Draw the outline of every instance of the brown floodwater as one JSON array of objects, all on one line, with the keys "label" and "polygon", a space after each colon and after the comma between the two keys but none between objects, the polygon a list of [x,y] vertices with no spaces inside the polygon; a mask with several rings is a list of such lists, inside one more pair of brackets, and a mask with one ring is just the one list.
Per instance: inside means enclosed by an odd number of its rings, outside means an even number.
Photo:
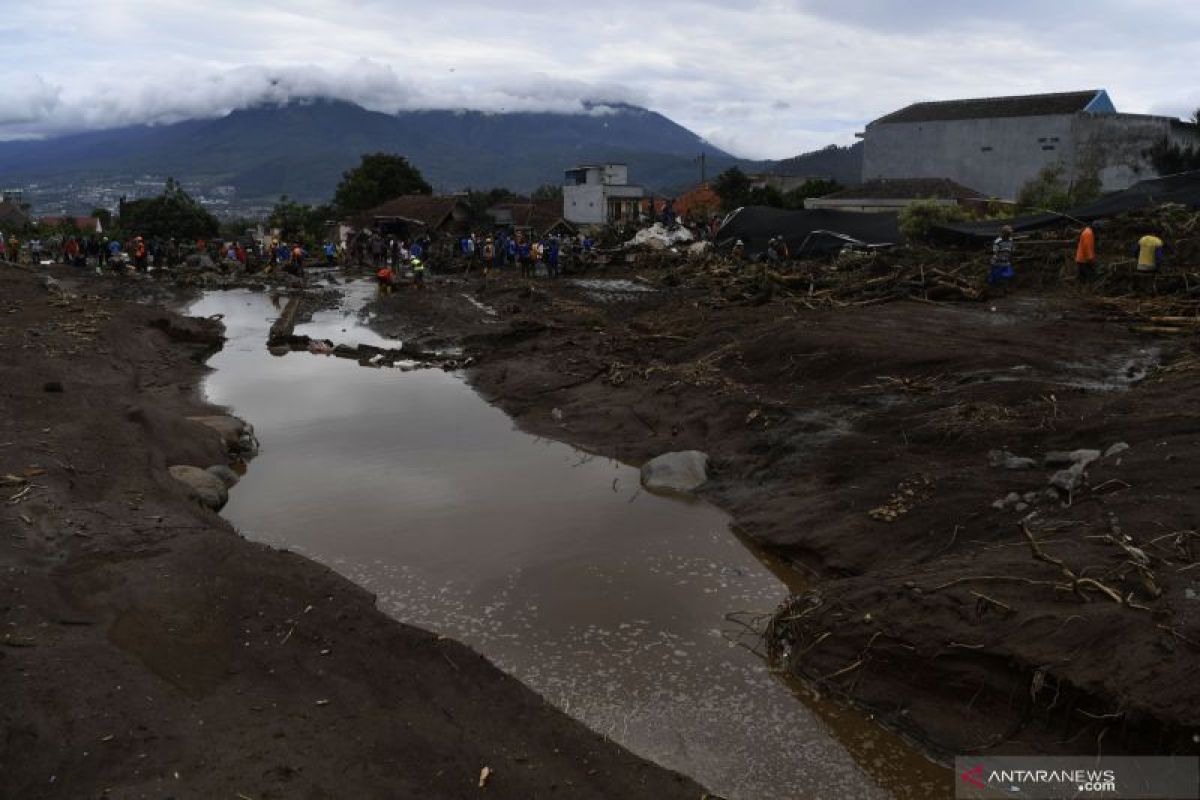
[{"label": "brown floodwater", "polygon": [[[248,538],[298,552],[330,566],[377,595],[379,608],[400,620],[461,640],[580,720],[645,757],[687,774],[727,798],[929,798],[948,794],[946,773],[858,714],[823,704],[780,680],[767,667],[752,629],[788,595],[777,564],[757,555],[731,532],[727,516],[705,503],[644,493],[636,468],[521,432],[505,414],[485,402],[457,375],[437,370],[371,369],[346,360],[306,353],[269,354],[264,343],[277,309],[263,293],[209,293],[189,309],[195,315],[223,314],[229,342],[211,361],[206,396],[254,424],[262,448],[222,513]],[[371,289],[361,284],[350,287],[342,308],[319,313],[296,332],[345,342],[400,346],[369,331],[358,311]]]}]

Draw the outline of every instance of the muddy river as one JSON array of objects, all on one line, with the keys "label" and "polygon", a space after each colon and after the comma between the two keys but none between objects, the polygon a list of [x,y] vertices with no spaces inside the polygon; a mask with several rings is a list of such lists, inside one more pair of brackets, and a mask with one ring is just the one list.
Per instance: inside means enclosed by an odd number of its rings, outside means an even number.
[{"label": "muddy river", "polygon": [[[788,592],[767,559],[757,555],[730,532],[726,515],[707,504],[651,495],[640,489],[637,469],[520,432],[503,413],[484,402],[458,375],[436,370],[371,369],[348,360],[300,352],[273,357],[264,344],[279,307],[266,294],[236,291],[208,294],[189,309],[195,315],[223,314],[229,342],[212,360],[206,395],[254,424],[262,447],[223,513],[246,537],[305,554],[332,567],[376,594],[380,608],[396,618],[463,641],[585,723],[644,756],[685,773],[728,798],[922,798],[946,795],[947,775],[856,714],[833,709],[794,690],[771,674],[745,624],[771,611]],[[317,314],[296,332],[343,342],[400,346],[368,331],[358,313],[371,287],[352,286],[341,308]]]}]

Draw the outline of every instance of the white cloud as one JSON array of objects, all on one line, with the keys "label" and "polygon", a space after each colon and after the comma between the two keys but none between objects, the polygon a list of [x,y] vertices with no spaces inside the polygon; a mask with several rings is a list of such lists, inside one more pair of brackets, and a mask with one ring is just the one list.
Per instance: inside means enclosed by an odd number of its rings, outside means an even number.
[{"label": "white cloud", "polygon": [[587,6],[538,0],[494,4],[475,0],[445,3],[309,0],[119,0],[81,5],[69,0],[42,0],[6,9],[0,93],[0,138],[221,114],[240,105],[318,95],[341,97],[380,111],[425,107],[583,112],[587,102],[630,102],[649,106],[742,155],[784,157],[833,142],[847,144],[866,121],[915,100],[1106,87],[1124,111],[1187,113],[1195,104],[1194,55],[1200,44],[1200,6],[1156,0],[1037,3],[1021,0],[1000,6],[933,0],[888,5],[864,0],[612,1]]}]

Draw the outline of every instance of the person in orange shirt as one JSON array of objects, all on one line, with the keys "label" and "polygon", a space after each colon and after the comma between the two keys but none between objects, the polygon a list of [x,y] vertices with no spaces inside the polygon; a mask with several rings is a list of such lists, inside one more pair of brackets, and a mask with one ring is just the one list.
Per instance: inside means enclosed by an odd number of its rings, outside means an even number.
[{"label": "person in orange shirt", "polygon": [[1079,236],[1075,257],[1075,261],[1077,269],[1077,280],[1081,283],[1089,283],[1096,278],[1096,266],[1095,235],[1092,225],[1086,224]]}]

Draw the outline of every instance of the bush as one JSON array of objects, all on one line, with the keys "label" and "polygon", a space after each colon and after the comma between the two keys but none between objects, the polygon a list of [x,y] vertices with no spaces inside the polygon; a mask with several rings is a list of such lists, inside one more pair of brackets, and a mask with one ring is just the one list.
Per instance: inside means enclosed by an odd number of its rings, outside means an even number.
[{"label": "bush", "polygon": [[932,228],[938,225],[969,220],[970,216],[967,210],[956,204],[946,204],[931,200],[919,200],[910,204],[900,211],[898,218],[899,229],[904,237],[911,241],[921,240],[927,238]]}]

